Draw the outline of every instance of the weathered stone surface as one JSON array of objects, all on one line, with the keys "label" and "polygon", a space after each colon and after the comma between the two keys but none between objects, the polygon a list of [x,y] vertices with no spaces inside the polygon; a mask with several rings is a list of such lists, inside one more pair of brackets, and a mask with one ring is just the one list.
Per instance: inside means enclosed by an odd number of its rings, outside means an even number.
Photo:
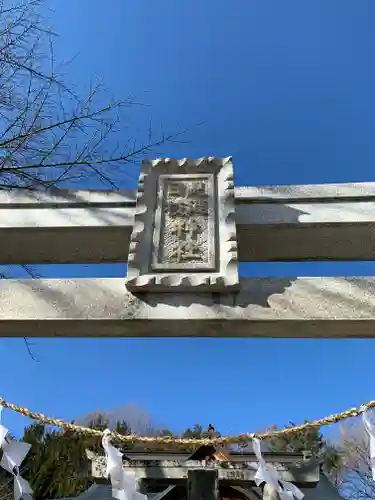
[{"label": "weathered stone surface", "polygon": [[94,279],[68,279],[0,280],[0,336],[17,336],[116,337],[292,337],[296,338],[309,337],[341,337],[354,338],[375,337],[375,278],[254,278],[242,279],[240,292],[231,294],[193,294],[153,293],[136,295],[126,291],[122,278]]},{"label": "weathered stone surface", "polygon": [[192,179],[187,175],[159,176],[159,183],[158,204],[156,208],[151,269],[159,273],[174,271],[185,272],[214,271],[215,267],[217,243],[215,217],[217,209],[213,174],[196,176]]},{"label": "weathered stone surface", "polygon": [[215,158],[203,158],[199,160],[177,160],[165,159],[143,162],[139,183],[134,223],[128,258],[128,277],[126,287],[133,292],[226,292],[238,287],[237,252],[232,158],[219,159]]},{"label": "weathered stone surface", "polygon": [[[202,462],[193,462],[183,463],[175,461],[138,461],[136,462],[124,460],[124,469],[133,472],[138,479],[156,479],[187,480],[189,471],[194,470],[198,470],[202,468]],[[223,465],[219,463],[213,463],[210,467],[218,473],[218,480],[235,484],[241,484],[245,482],[254,482],[254,478],[259,465],[256,459],[243,462],[238,464],[230,462]],[[316,484],[319,480],[319,468],[315,465],[310,465],[295,467],[290,464],[286,465],[275,461],[273,464],[278,471],[282,480],[293,482],[299,484]],[[104,458],[100,457],[92,462],[92,476],[96,478],[101,478],[105,477],[105,471],[106,467]]]},{"label": "weathered stone surface", "polygon": [[[375,260],[375,183],[352,184],[250,187],[235,187],[236,218],[239,259],[241,261],[350,260]],[[136,191],[95,191],[63,190],[53,194],[11,190],[0,192],[0,264],[83,263],[123,262],[127,261],[136,205]]]}]

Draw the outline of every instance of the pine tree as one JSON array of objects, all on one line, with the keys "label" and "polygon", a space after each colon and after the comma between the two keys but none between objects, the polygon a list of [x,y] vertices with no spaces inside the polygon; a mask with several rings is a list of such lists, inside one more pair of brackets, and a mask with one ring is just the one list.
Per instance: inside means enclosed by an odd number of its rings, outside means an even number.
[{"label": "pine tree", "polygon": [[[289,434],[274,436],[266,440],[266,446],[269,451],[282,452],[295,452],[297,453],[308,452],[320,462],[322,471],[330,475],[334,470],[340,466],[340,453],[334,446],[326,441],[320,431],[320,429],[310,428]],[[286,428],[294,427],[296,424],[290,421]],[[272,426],[269,430],[277,430],[277,426]]]}]

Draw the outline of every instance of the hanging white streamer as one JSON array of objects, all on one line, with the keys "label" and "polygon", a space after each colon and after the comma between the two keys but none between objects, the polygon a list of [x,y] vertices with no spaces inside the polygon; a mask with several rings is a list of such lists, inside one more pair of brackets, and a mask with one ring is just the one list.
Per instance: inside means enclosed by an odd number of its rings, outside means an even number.
[{"label": "hanging white streamer", "polygon": [[304,494],[296,486],[289,482],[282,480],[278,471],[272,464],[266,462],[262,456],[261,449],[261,443],[259,439],[255,438],[253,440],[253,449],[259,463],[258,469],[254,479],[257,486],[261,485],[264,482],[270,485],[278,493],[281,500],[292,500],[295,498],[298,500],[303,500]]},{"label": "hanging white streamer", "polygon": [[[9,472],[14,476],[14,496],[15,500],[19,500],[26,495],[31,496],[33,492],[28,482],[19,475],[19,467],[29,451],[31,446],[30,444],[21,442],[11,439],[7,439],[8,429],[1,424],[0,425],[0,447],[3,451],[3,455],[0,462],[0,466]],[[0,407],[0,420],[1,416],[2,407]]]},{"label": "hanging white streamer", "polygon": [[0,449],[1,449],[4,442],[5,442],[5,438],[8,432],[8,429],[4,427],[1,423],[1,416],[3,407],[1,405],[0,408]]},{"label": "hanging white streamer", "polygon": [[123,469],[122,458],[123,454],[111,444],[110,439],[111,430],[107,429],[103,432],[102,445],[105,451],[107,463],[106,468],[106,476],[111,479],[112,489],[112,496],[119,500],[147,500],[147,496],[138,492],[138,483],[134,472],[126,471]]},{"label": "hanging white streamer", "polygon": [[375,429],[369,418],[366,411],[362,414],[364,426],[369,435],[370,439],[370,444],[369,442],[370,450],[370,459],[373,479],[375,480]]}]

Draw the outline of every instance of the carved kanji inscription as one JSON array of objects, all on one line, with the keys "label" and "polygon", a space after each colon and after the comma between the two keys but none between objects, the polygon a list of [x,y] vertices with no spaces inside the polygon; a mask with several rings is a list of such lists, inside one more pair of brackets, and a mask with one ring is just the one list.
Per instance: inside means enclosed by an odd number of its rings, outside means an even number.
[{"label": "carved kanji inscription", "polygon": [[213,184],[214,180],[212,175],[202,175],[195,178],[185,176],[160,176],[159,183],[159,206],[156,217],[153,258],[153,268],[160,270],[164,269],[173,270],[201,269],[212,270],[215,266],[215,226],[214,222],[215,204]]},{"label": "carved kanji inscription", "polygon": [[167,158],[143,162],[137,192],[137,203],[132,234],[129,248],[126,287],[135,293],[173,292],[186,293],[229,293],[238,289],[237,248],[235,217],[233,173],[232,159],[208,157],[196,160],[188,159],[177,160]]}]

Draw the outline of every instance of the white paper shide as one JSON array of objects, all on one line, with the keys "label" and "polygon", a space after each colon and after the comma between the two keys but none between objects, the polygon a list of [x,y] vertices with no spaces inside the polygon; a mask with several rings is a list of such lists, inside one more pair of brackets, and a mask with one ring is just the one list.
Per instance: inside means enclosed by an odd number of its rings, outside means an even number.
[{"label": "white paper shide", "polygon": [[[15,500],[19,500],[28,496],[30,497],[33,492],[28,482],[20,476],[19,469],[22,463],[30,449],[31,445],[27,443],[21,442],[11,438],[8,434],[8,429],[0,423],[0,447],[3,452],[2,458],[0,462],[0,466],[14,476],[14,496]],[[1,418],[2,407],[0,407],[0,422]]]},{"label": "white paper shide", "polygon": [[259,463],[258,469],[255,478],[255,483],[259,486],[263,483],[267,484],[278,493],[280,500],[303,500],[304,495],[296,486],[289,482],[282,480],[278,471],[272,464],[266,462],[263,457],[261,451],[261,443],[259,439],[253,438],[253,449]]},{"label": "white paper shide", "polygon": [[112,486],[112,497],[121,500],[147,500],[147,496],[142,494],[138,490],[138,483],[134,473],[123,470],[122,458],[123,454],[116,448],[112,445],[110,440],[111,436],[110,430],[106,429],[103,434],[102,443],[105,452],[107,464],[106,465],[106,476],[110,479]]}]

